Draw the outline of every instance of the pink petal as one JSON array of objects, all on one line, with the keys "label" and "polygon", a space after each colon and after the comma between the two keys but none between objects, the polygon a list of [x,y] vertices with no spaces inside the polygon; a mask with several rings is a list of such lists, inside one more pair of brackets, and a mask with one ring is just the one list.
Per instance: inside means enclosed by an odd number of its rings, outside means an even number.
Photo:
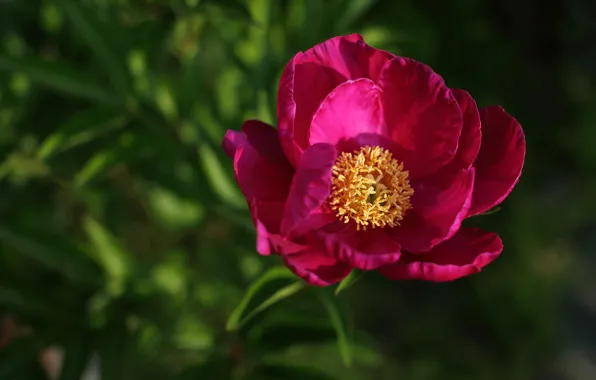
[{"label": "pink petal", "polygon": [[244,124],[243,129],[244,139],[236,134],[228,132],[224,139],[224,144],[231,152],[230,146],[237,144],[234,153],[234,168],[236,179],[249,204],[252,199],[264,201],[283,201],[287,198],[294,171],[281,150],[275,129],[268,125],[260,122],[249,121]]},{"label": "pink petal", "polygon": [[363,78],[377,79],[383,66],[393,55],[383,51],[372,48],[364,43],[361,36],[355,34],[347,36],[336,37],[322,43],[303,53],[298,53],[287,65],[283,71],[278,92],[278,124],[280,139],[285,152],[292,164],[296,166],[303,151],[308,145],[308,132],[313,117],[323,99],[337,86],[346,81]]},{"label": "pink petal", "polygon": [[281,251],[296,252],[298,248],[283,240],[279,234],[281,220],[292,179],[294,170],[285,157],[278,140],[276,131],[269,125],[256,121],[247,121],[243,126],[243,132],[228,131],[224,137],[223,146],[227,154],[233,156],[235,176],[241,190],[246,198],[253,221],[257,229],[257,250],[264,255]]},{"label": "pink petal", "polygon": [[350,273],[351,269],[348,265],[340,262],[334,258],[326,255],[314,249],[308,249],[299,253],[282,256],[289,269],[298,276],[302,278],[309,284],[317,286],[327,286],[338,282],[344,278]]},{"label": "pink petal", "polygon": [[246,144],[246,136],[244,133],[234,130],[229,130],[225,133],[222,145],[222,147],[226,155],[233,158],[238,148]]},{"label": "pink petal", "polygon": [[283,202],[265,202],[254,200],[250,203],[249,207],[253,221],[256,227],[257,241],[257,251],[262,255],[268,255],[272,253],[287,254],[292,254],[304,250],[305,246],[296,243],[288,240],[280,235],[280,227],[285,205]]},{"label": "pink petal", "polygon": [[330,193],[331,186],[332,168],[336,159],[336,151],[334,146],[326,144],[316,144],[309,147],[302,156],[291,186],[287,201],[284,215],[281,226],[282,234],[289,238],[301,235],[309,230],[318,228],[328,223],[328,216],[322,212],[322,208]]},{"label": "pink petal", "polygon": [[462,113],[450,89],[446,87],[442,78],[427,66],[408,58],[396,57],[385,65],[378,84],[383,89],[385,118],[390,136],[403,147],[404,153],[399,159],[404,162],[405,167],[409,170],[412,179],[424,178],[435,172],[452,160],[456,152],[462,127]]},{"label": "pink petal", "polygon": [[477,173],[471,208],[468,215],[475,215],[486,211],[502,202],[510,193],[518,181],[521,174],[525,156],[526,147],[524,134],[520,124],[501,107],[497,106],[483,107],[480,111],[482,126],[482,144],[477,158],[474,164]]},{"label": "pink petal", "polygon": [[463,118],[463,122],[462,131],[459,140],[457,151],[450,165],[454,165],[454,168],[461,169],[461,168],[468,169],[474,162],[478,154],[480,148],[482,135],[480,118],[477,106],[473,98],[466,91],[458,89],[451,89],[451,90],[461,109]]},{"label": "pink petal", "polygon": [[478,272],[484,267],[496,259],[500,254],[503,248],[502,242],[498,235],[473,228],[460,230],[450,239],[440,244],[425,254],[403,254],[401,259],[397,263],[379,269],[380,273],[393,280],[410,279],[416,279],[438,282],[451,281]]},{"label": "pink petal", "polygon": [[334,145],[342,140],[352,138],[362,133],[383,134],[384,128],[383,115],[381,99],[381,90],[370,80],[366,79],[344,82],[330,93],[321,104],[314,116],[311,126],[309,140],[309,144],[326,143]]},{"label": "pink petal", "polygon": [[399,244],[393,239],[388,236],[386,230],[381,228],[370,229],[358,231],[353,224],[347,224],[340,230],[336,232],[329,232],[324,229],[313,232],[308,235],[308,243],[316,247],[352,267],[364,270],[372,270],[384,265],[390,264],[399,260],[401,253]]},{"label": "pink petal", "polygon": [[426,180],[412,183],[414,194],[411,199],[412,209],[408,210],[400,226],[388,230],[389,234],[399,243],[404,251],[415,252],[426,252],[436,245],[449,238],[457,232],[470,207],[474,181],[474,167],[467,170],[461,170],[457,172],[443,172]]},{"label": "pink petal", "polygon": [[386,62],[392,59],[394,56],[387,52],[373,48],[366,44],[361,36],[357,34],[350,34],[352,35],[335,37],[324,42],[306,51],[301,58],[301,62],[312,62],[324,67],[329,67],[341,75],[346,80],[364,78],[368,78],[373,80],[377,80]]}]

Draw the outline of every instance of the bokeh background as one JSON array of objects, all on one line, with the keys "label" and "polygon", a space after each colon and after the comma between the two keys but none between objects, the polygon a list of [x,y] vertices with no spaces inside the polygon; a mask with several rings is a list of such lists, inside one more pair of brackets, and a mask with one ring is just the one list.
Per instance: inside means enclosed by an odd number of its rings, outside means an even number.
[{"label": "bokeh background", "polygon": [[[596,3],[589,0],[451,0],[0,0],[0,379],[343,379],[471,380],[514,379],[596,379],[596,57]],[[275,124],[276,87],[282,68],[293,55],[329,37],[360,32],[371,45],[427,63],[443,76],[449,86],[467,89],[480,105],[501,104],[521,122],[526,134],[528,152],[522,180],[498,213],[469,220],[469,224],[499,232],[506,245],[502,256],[480,274],[450,283],[391,282],[372,272],[338,296],[320,297],[311,288],[280,301],[235,331],[226,331],[226,320],[242,300],[250,284],[281,261],[255,254],[253,226],[220,145],[225,129],[239,129],[244,119],[256,118]],[[269,285],[254,288],[254,305],[272,294]]]}]

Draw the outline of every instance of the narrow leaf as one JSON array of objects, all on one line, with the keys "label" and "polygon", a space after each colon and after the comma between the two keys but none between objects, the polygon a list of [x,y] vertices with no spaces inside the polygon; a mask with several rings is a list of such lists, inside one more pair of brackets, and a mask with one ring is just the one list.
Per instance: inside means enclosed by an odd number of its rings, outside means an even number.
[{"label": "narrow leaf", "polygon": [[359,281],[366,272],[364,272],[353,270],[350,274],[339,283],[335,290],[335,295],[337,296],[342,291],[352,286],[358,281]]},{"label": "narrow leaf", "polygon": [[110,29],[110,24],[103,22],[97,18],[95,13],[81,2],[70,0],[58,0],[60,7],[73,26],[74,32],[87,44],[101,64],[115,89],[122,96],[126,95],[130,86],[126,63],[119,53],[119,49],[115,46],[116,42],[115,38],[110,38],[113,34],[113,29]]},{"label": "narrow leaf", "polygon": [[113,99],[100,83],[97,82],[77,68],[70,66],[63,62],[43,60],[36,56],[31,55],[26,57],[16,58],[4,56],[0,56],[0,70],[23,73],[32,81],[39,84],[72,96],[82,97],[103,103],[110,104],[114,103]]},{"label": "narrow leaf", "polygon": [[56,131],[46,138],[42,144],[38,152],[38,157],[42,159],[46,159],[58,153],[88,142],[103,135],[113,131],[124,126],[127,120],[127,118],[110,107],[98,107],[79,112],[70,117],[67,121],[56,129]]},{"label": "narrow leaf", "polygon": [[10,246],[49,269],[62,274],[72,281],[79,282],[96,284],[101,282],[101,278],[100,274],[83,252],[64,241],[46,236],[37,232],[29,231],[19,231],[4,225],[0,225],[0,240]]},{"label": "narrow leaf", "polygon": [[[296,281],[296,277],[286,267],[276,267],[267,271],[250,286],[241,302],[231,314],[227,322],[226,327],[227,331],[233,331],[238,329],[261,312],[276,303],[298,292],[306,286],[304,282],[300,280]],[[250,311],[248,309],[254,299],[263,292],[265,287],[274,283],[279,283],[281,279],[286,285],[280,287],[264,300]]]},{"label": "narrow leaf", "polygon": [[206,143],[199,144],[199,152],[203,166],[203,169],[212,188],[223,200],[229,204],[236,206],[243,206],[245,201],[230,177],[225,170],[221,162],[211,147]]},{"label": "narrow leaf", "polygon": [[330,297],[328,293],[324,292],[320,294],[320,298],[328,314],[331,323],[335,329],[337,336],[337,343],[340,354],[344,363],[347,367],[351,367],[352,359],[351,344],[348,337],[347,329],[347,325],[340,312],[340,308],[337,304],[336,300]]},{"label": "narrow leaf", "polygon": [[83,227],[93,248],[94,257],[97,261],[104,269],[108,276],[108,292],[113,295],[118,295],[122,293],[125,282],[130,274],[131,258],[129,254],[102,225],[91,217],[87,217],[84,221]]}]

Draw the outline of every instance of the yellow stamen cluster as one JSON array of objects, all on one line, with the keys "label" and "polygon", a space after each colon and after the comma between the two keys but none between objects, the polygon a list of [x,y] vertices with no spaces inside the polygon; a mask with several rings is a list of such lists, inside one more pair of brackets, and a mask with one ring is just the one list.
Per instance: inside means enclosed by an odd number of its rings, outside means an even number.
[{"label": "yellow stamen cluster", "polygon": [[380,147],[365,146],[352,153],[343,152],[337,159],[333,169],[332,188],[328,203],[339,219],[346,223],[354,220],[358,230],[363,229],[389,226],[394,227],[399,225],[407,210],[411,208],[410,198],[414,192],[408,181],[409,172],[403,170],[403,164],[394,159],[389,151]]}]

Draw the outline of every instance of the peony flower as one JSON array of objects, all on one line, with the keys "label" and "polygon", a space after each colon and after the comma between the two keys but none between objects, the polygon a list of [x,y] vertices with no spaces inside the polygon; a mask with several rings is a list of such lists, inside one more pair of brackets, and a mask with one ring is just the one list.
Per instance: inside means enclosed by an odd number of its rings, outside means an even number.
[{"label": "peony flower", "polygon": [[336,37],[294,56],[283,71],[278,92],[278,128],[253,120],[245,122],[241,131],[227,131],[223,143],[224,150],[233,160],[236,179],[247,201],[257,231],[257,250],[261,255],[278,254],[292,271],[310,284],[324,286],[338,282],[354,269],[377,270],[390,279],[417,279],[431,281],[450,281],[479,271],[501,253],[503,246],[499,235],[474,228],[459,228],[464,219],[487,211],[502,202],[512,190],[520,177],[525,155],[525,138],[519,123],[499,106],[479,108],[467,91],[447,88],[442,78],[427,66],[412,59],[396,56],[366,45],[360,35]]}]

